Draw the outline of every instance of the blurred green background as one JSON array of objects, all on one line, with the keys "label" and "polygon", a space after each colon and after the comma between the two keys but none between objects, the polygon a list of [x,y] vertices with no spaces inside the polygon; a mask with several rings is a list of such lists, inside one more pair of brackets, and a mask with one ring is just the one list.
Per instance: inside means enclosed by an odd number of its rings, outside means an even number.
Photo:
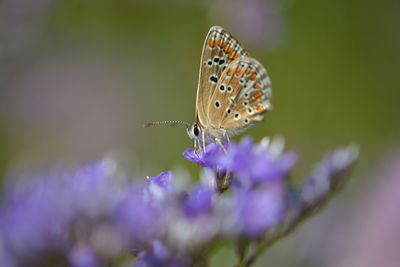
[{"label": "blurred green background", "polygon": [[[294,182],[299,182],[328,150],[353,142],[359,144],[361,156],[348,187],[321,215],[306,223],[292,236],[282,241],[265,254],[256,266],[324,266],[357,266],[336,258],[349,258],[346,252],[336,250],[340,245],[355,241],[360,235],[336,238],[338,233],[351,232],[348,217],[355,224],[369,213],[361,208],[367,199],[375,197],[374,188],[381,186],[376,178],[383,179],[380,174],[388,160],[399,151],[400,121],[399,103],[400,97],[400,2],[396,0],[371,1],[319,0],[268,0],[169,1],[165,0],[136,1],[74,0],[3,0],[0,4],[0,173],[4,174],[14,164],[21,162],[77,162],[111,154],[117,157],[129,172],[151,176],[168,169],[187,169],[196,180],[201,168],[183,159],[182,152],[193,144],[183,128],[158,127],[147,129],[142,128],[143,121],[176,120],[193,121],[200,55],[205,36],[212,25],[224,26],[237,37],[247,50],[267,68],[272,80],[274,109],[262,124],[246,132],[258,141],[265,136],[284,135],[288,148],[300,151],[301,159],[293,175]],[[213,257],[212,266],[233,266],[234,258],[229,247],[221,247]],[[400,177],[400,171],[386,176]]]}]

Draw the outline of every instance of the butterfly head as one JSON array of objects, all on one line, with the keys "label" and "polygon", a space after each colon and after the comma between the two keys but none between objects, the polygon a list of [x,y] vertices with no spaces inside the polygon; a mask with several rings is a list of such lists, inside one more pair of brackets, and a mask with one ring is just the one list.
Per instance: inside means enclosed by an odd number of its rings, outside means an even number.
[{"label": "butterfly head", "polygon": [[200,140],[200,139],[202,135],[202,130],[200,126],[196,123],[195,123],[188,127],[186,129],[187,133],[190,138],[196,140]]}]

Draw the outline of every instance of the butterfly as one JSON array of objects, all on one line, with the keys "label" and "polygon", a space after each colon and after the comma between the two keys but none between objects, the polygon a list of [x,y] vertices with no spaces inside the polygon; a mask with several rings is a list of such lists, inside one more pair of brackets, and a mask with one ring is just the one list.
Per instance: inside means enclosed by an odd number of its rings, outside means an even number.
[{"label": "butterfly", "polygon": [[224,147],[224,143],[230,142],[230,137],[237,135],[263,121],[265,115],[272,107],[270,101],[272,94],[271,81],[265,68],[256,59],[252,58],[234,36],[220,26],[212,26],[209,31],[204,43],[201,58],[196,100],[195,123],[180,121],[167,121],[147,123],[146,127],[159,124],[185,124],[189,137],[194,140],[194,146],[195,150],[202,145],[204,152],[206,143],[216,143]]}]

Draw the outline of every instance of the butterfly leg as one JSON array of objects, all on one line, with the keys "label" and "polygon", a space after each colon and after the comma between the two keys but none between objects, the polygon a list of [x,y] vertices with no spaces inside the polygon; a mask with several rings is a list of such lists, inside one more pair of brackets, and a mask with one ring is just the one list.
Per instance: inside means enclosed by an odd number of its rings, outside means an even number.
[{"label": "butterfly leg", "polygon": [[205,134],[203,130],[202,132],[202,141],[204,154],[206,152],[205,139]]},{"label": "butterfly leg", "polygon": [[230,140],[229,135],[228,135],[226,130],[224,128],[224,136],[226,137],[228,144],[229,146],[230,144]]},{"label": "butterfly leg", "polygon": [[218,145],[220,145],[223,150],[226,155],[227,153],[227,152],[225,148],[223,143],[222,143],[220,139],[216,138],[215,141]]},{"label": "butterfly leg", "polygon": [[197,152],[198,146],[197,147],[198,143],[199,142],[195,139],[192,139],[194,140],[194,146],[193,144],[194,148],[194,153],[197,157],[198,156]]},{"label": "butterfly leg", "polygon": [[222,132],[223,130],[223,135],[222,140],[225,140],[225,137],[229,146],[230,144],[230,139],[228,134],[227,133],[226,129],[225,129],[221,127]]},{"label": "butterfly leg", "polygon": [[195,139],[195,151],[196,157],[197,155],[200,159],[200,155],[203,149],[201,144],[201,140],[197,139]]}]

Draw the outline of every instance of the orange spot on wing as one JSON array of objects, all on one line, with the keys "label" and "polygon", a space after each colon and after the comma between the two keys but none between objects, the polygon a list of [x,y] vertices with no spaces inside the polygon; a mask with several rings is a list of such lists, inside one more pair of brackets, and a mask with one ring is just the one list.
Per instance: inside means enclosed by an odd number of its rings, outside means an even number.
[{"label": "orange spot on wing", "polygon": [[236,51],[235,51],[231,52],[231,54],[229,55],[229,59],[233,59],[237,58],[238,55]]},{"label": "orange spot on wing", "polygon": [[260,92],[256,92],[258,93],[254,94],[254,97],[260,100],[262,99],[262,94]]},{"label": "orange spot on wing", "polygon": [[257,80],[257,77],[254,73],[251,77],[251,80]]},{"label": "orange spot on wing", "polygon": [[218,43],[218,45],[221,49],[224,45],[224,43],[222,39],[220,39]]},{"label": "orange spot on wing", "polygon": [[229,44],[224,47],[224,52],[227,53],[231,52],[232,49],[231,44],[230,46]]},{"label": "orange spot on wing", "polygon": [[243,70],[242,70],[238,67],[236,70],[236,75],[240,76],[243,72]]},{"label": "orange spot on wing", "polygon": [[261,87],[259,83],[256,83],[254,86],[255,89],[261,89]]},{"label": "orange spot on wing", "polygon": [[256,104],[257,111],[260,111],[261,112],[266,110],[260,106],[262,105]]},{"label": "orange spot on wing", "polygon": [[234,72],[234,69],[230,69],[232,68],[228,69],[227,74],[228,76],[232,76]]},{"label": "orange spot on wing", "polygon": [[251,70],[250,69],[246,69],[245,73],[248,75],[251,74]]},{"label": "orange spot on wing", "polygon": [[209,39],[209,46],[212,48],[214,48],[216,44],[216,40],[214,39]]}]

